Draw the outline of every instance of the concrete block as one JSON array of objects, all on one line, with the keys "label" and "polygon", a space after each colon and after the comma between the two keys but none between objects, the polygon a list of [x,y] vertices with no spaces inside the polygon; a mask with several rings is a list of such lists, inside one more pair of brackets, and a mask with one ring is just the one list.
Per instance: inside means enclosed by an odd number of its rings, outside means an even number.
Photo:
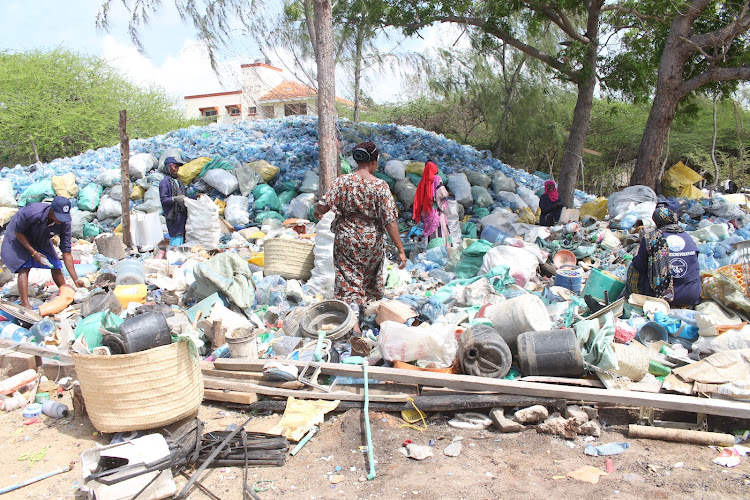
[{"label": "concrete block", "polygon": [[514,420],[522,424],[535,423],[545,420],[549,415],[547,408],[541,405],[535,405],[515,412],[514,416]]},{"label": "concrete block", "polygon": [[498,430],[503,433],[518,432],[525,429],[525,426],[519,423],[505,417],[503,408],[493,408],[490,413],[490,417]]},{"label": "concrete block", "polygon": [[4,355],[0,356],[0,368],[7,370],[7,374],[9,377],[30,369],[36,370],[37,367],[35,355],[17,352],[12,352]]}]

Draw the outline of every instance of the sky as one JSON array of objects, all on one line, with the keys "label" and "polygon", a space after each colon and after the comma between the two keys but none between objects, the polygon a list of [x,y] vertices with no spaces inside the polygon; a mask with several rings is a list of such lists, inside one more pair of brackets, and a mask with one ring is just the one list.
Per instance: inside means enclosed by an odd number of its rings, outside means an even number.
[{"label": "sky", "polygon": [[[128,13],[119,0],[114,0],[110,14],[111,26],[107,32],[96,28],[96,17],[103,0],[76,0],[69,2],[54,0],[2,0],[3,14],[0,18],[0,50],[11,52],[61,47],[104,58],[130,80],[142,86],[157,85],[168,91],[181,107],[183,96],[239,89],[237,75],[240,64],[250,62],[262,56],[259,49],[249,40],[238,35],[237,43],[219,53],[220,78],[211,68],[207,52],[197,38],[192,28],[181,20],[172,0],[162,0],[162,6],[149,25],[141,29],[141,41],[146,54],[139,53],[127,34]],[[461,30],[448,26],[425,28],[418,37],[404,41],[396,39],[381,43],[380,51],[402,54],[406,52],[420,53],[458,39]],[[401,99],[406,83],[401,72],[386,68],[380,70],[370,69],[365,71],[363,88],[366,94],[374,98],[376,102],[393,102]],[[351,99],[350,84],[340,70],[337,74],[337,95]],[[290,61],[282,61],[289,55],[281,54],[270,59],[273,65],[283,68]],[[294,74],[285,69],[284,76],[289,79],[295,79]]]}]

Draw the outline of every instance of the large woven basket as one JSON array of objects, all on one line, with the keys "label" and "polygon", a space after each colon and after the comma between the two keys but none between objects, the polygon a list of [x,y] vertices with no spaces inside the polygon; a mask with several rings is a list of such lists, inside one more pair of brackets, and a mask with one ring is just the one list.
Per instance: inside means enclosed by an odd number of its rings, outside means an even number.
[{"label": "large woven basket", "polygon": [[200,367],[191,357],[186,342],[179,342],[131,354],[105,356],[72,354],[89,418],[96,429],[107,433],[150,429],[170,424],[194,414],[199,408],[203,398],[203,382]]},{"label": "large woven basket", "polygon": [[279,275],[286,279],[301,279],[306,280],[311,277],[311,272],[314,266],[314,243],[309,241],[288,239],[273,238],[265,240],[264,247],[264,256],[265,262],[264,275]]}]

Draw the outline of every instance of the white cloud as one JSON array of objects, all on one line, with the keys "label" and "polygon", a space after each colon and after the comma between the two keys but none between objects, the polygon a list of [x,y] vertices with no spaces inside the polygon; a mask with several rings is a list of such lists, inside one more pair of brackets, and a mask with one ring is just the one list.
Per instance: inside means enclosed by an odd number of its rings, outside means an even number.
[{"label": "white cloud", "polygon": [[185,95],[235,90],[240,88],[238,74],[241,62],[237,59],[222,61],[219,65],[220,80],[211,68],[206,49],[197,41],[186,39],[176,55],[167,56],[162,64],[158,65],[146,55],[141,54],[130,44],[118,42],[112,35],[106,35],[101,41],[101,56],[133,82],[144,87],[154,84],[163,88],[181,102]]}]

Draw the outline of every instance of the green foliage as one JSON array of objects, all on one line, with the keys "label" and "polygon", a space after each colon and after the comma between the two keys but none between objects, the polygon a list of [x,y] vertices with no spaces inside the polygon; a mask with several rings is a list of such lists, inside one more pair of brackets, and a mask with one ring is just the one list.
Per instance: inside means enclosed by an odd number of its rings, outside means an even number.
[{"label": "green foliage", "polygon": [[22,53],[0,53],[0,167],[18,163],[29,164],[34,162],[32,137],[41,161],[78,154],[89,149],[112,145],[119,140],[119,110],[128,110],[128,133],[131,138],[157,135],[188,124],[165,91],[157,88],[143,89],[127,81],[101,58],[87,56],[59,48],[51,51],[33,51]]}]

